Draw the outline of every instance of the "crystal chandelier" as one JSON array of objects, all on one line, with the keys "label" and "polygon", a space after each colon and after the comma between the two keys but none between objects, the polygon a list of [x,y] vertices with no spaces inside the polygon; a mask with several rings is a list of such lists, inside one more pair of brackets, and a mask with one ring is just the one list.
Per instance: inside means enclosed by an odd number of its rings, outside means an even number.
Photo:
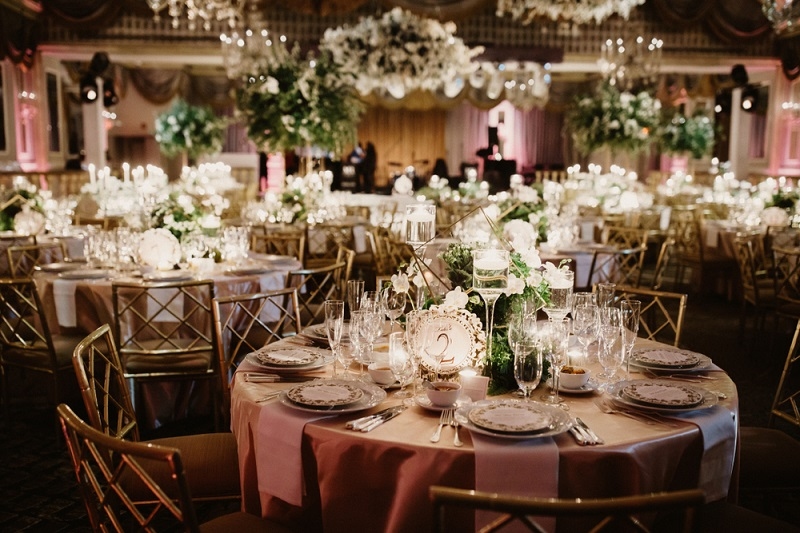
[{"label": "crystal chandelier", "polygon": [[145,0],[154,13],[154,20],[159,21],[161,12],[166,8],[168,14],[172,19],[172,27],[178,29],[181,24],[181,18],[186,17],[188,30],[195,30],[199,21],[204,30],[209,31],[214,21],[227,21],[230,27],[234,27],[241,18],[247,0]]},{"label": "crystal chandelier", "polygon": [[543,108],[548,101],[551,81],[550,67],[549,63],[542,65],[532,61],[507,61],[500,63],[485,62],[480,62],[480,67],[470,75],[469,80],[470,86],[474,89],[482,92],[491,100],[496,100],[502,97],[519,109],[527,111],[536,107]]},{"label": "crystal chandelier", "polygon": [[626,41],[624,38],[608,39],[601,45],[601,57],[598,63],[601,73],[610,85],[616,86],[621,90],[630,90],[636,88],[645,88],[655,84],[661,67],[663,40],[654,37],[649,40],[639,34],[635,39]]},{"label": "crystal chandelier", "polygon": [[773,27],[775,33],[779,35],[796,33],[800,27],[800,4],[793,3],[793,0],[762,0],[762,11]]}]

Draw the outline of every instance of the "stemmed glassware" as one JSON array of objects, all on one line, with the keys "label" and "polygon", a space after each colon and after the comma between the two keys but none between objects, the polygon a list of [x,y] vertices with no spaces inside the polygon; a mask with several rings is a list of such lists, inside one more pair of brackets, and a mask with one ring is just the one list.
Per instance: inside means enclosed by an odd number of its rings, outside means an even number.
[{"label": "stemmed glassware", "polygon": [[641,301],[637,300],[624,300],[620,302],[620,309],[622,333],[622,338],[624,351],[623,355],[626,367],[626,375],[630,379],[630,365],[633,348],[638,332],[641,310]]},{"label": "stemmed glassware", "polygon": [[565,366],[567,362],[567,346],[570,328],[570,319],[562,319],[560,320],[551,320],[547,323],[541,326],[539,335],[543,356],[549,360],[552,373],[552,382],[551,393],[543,395],[541,398],[544,402],[561,406],[564,410],[568,408],[567,404],[561,405],[562,400],[559,395],[559,381],[561,368]]},{"label": "stemmed glassware", "polygon": [[573,311],[573,333],[579,342],[582,348],[583,360],[588,362],[588,347],[596,337],[597,319],[597,307],[594,305],[577,305]]},{"label": "stemmed glassware", "polygon": [[413,248],[418,257],[423,257],[427,243],[433,239],[435,234],[436,206],[433,204],[411,204],[406,206],[406,237],[405,242]]},{"label": "stemmed glassware", "polygon": [[361,300],[363,296],[365,284],[364,280],[348,280],[346,287],[346,298],[349,310],[349,313],[360,309],[361,305]]},{"label": "stemmed glassware", "polygon": [[572,297],[572,314],[574,319],[575,312],[578,307],[584,305],[596,305],[596,295],[591,292],[573,292]]},{"label": "stemmed glassware", "polygon": [[621,329],[621,321],[619,309],[612,307],[600,308],[599,315],[598,337],[601,347],[598,354],[599,362],[603,368],[603,372],[599,377],[605,382],[603,386],[606,390],[612,381],[617,370],[622,363],[622,355],[623,351],[622,346],[616,347],[617,341],[620,341]]},{"label": "stemmed glassware", "polygon": [[383,322],[383,313],[378,302],[373,305],[366,305],[362,301],[362,309],[359,311],[363,312],[358,328],[359,334],[363,339],[365,344],[361,354],[361,363],[367,365],[373,362],[374,343],[380,335]]},{"label": "stemmed glassware", "polygon": [[514,354],[514,377],[525,399],[530,399],[533,391],[538,385],[541,379],[543,371],[543,355],[537,337],[537,333],[535,325],[530,324],[530,319],[521,316],[519,320],[512,319],[509,329],[509,343]]},{"label": "stemmed glassware", "polygon": [[485,302],[486,310],[487,354],[492,355],[492,342],[494,311],[494,306],[498,298],[506,289],[508,285],[509,267],[509,251],[497,249],[473,250],[473,287],[481,296]]},{"label": "stemmed glassware", "polygon": [[[340,346],[343,332],[344,314],[344,302],[340,300],[326,300],[324,304],[325,314],[325,326],[330,346],[334,356],[334,375],[335,373],[335,362],[339,357]],[[347,373],[347,367],[344,370],[345,377]]]},{"label": "stemmed glassware", "polygon": [[596,287],[597,291],[596,298],[596,305],[601,308],[609,307],[613,304],[615,292],[616,283],[604,282],[602,283],[598,283]]},{"label": "stemmed glassware", "polygon": [[382,290],[381,299],[386,315],[390,320],[390,335],[393,331],[394,325],[402,314],[406,305],[406,294],[396,291],[391,285]]},{"label": "stemmed glassware", "polygon": [[550,280],[550,301],[545,303],[544,310],[550,320],[562,320],[571,310],[571,299],[574,283],[574,272],[569,270],[559,269],[557,274],[553,275]]},{"label": "stemmed glassware", "polygon": [[[362,323],[368,319],[368,313],[363,310],[355,310],[351,312],[349,326],[349,337],[351,349],[350,356],[351,354],[350,365],[353,359],[358,360],[361,365],[364,359],[363,353],[366,349],[367,343],[363,335],[363,330]],[[363,373],[363,365],[361,368]]]},{"label": "stemmed glassware", "polygon": [[412,384],[414,397],[417,393],[417,383],[419,375],[419,364],[422,347],[424,341],[422,328],[427,311],[423,310],[413,310],[406,314],[406,328],[405,332],[406,338],[406,343],[411,356],[413,367],[413,380]]},{"label": "stemmed glassware", "polygon": [[395,377],[400,382],[400,390],[394,396],[398,398],[407,398],[412,396],[411,392],[405,390],[407,383],[413,376],[414,367],[413,358],[405,341],[405,333],[401,331],[399,332],[394,332],[389,335],[389,366]]}]

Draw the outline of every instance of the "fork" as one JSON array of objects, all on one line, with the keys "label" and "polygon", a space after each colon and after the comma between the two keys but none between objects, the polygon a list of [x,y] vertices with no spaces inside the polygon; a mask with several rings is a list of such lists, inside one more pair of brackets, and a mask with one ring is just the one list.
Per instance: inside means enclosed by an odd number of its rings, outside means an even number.
[{"label": "fork", "polygon": [[459,433],[460,424],[458,422],[455,418],[454,412],[451,408],[449,416],[449,424],[455,429],[455,434],[453,444],[457,447],[462,447],[463,443],[460,438]]},{"label": "fork", "polygon": [[664,424],[674,428],[678,425],[659,415],[646,413],[634,412],[611,405],[608,400],[597,398],[594,402],[597,407],[603,412],[609,414],[619,414],[635,420],[649,424]]},{"label": "fork", "polygon": [[439,423],[437,428],[433,435],[430,437],[430,441],[434,443],[439,442],[442,430],[444,426],[448,424],[448,416],[447,414],[450,409],[446,409],[441,412],[440,417]]}]

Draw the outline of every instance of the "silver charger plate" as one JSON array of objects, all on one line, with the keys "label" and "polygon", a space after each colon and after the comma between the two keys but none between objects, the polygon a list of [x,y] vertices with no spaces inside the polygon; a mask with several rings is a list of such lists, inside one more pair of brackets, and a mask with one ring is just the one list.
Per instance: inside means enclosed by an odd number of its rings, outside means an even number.
[{"label": "silver charger plate", "polygon": [[379,404],[388,397],[385,390],[376,385],[357,380],[324,380],[333,383],[337,382],[350,384],[361,388],[362,392],[362,396],[358,401],[342,406],[320,407],[313,407],[300,404],[293,402],[289,397],[289,390],[284,390],[278,395],[279,402],[288,407],[302,411],[316,413],[328,413],[335,414],[356,412],[372,408]]},{"label": "silver charger plate", "polygon": [[[459,423],[473,432],[497,438],[516,440],[524,440],[554,436],[563,433],[570,429],[572,423],[568,413],[559,407],[526,400],[507,400],[483,400],[469,404],[456,410],[455,415],[456,419]],[[509,433],[493,431],[482,428],[472,423],[469,418],[469,413],[473,409],[491,405],[500,402],[524,402],[536,404],[536,407],[547,413],[553,418],[553,422],[549,429],[533,433]]]},{"label": "silver charger plate", "polygon": [[68,262],[58,262],[48,263],[36,266],[35,269],[42,272],[53,273],[58,273],[87,268],[87,262],[74,262],[70,261]]},{"label": "silver charger plate", "polygon": [[559,394],[587,394],[592,393],[598,390],[599,385],[595,380],[589,379],[586,384],[579,388],[567,388],[559,384]]},{"label": "silver charger plate", "polygon": [[[712,360],[707,356],[698,353],[671,347],[660,347],[656,348],[636,349],[631,356],[630,362],[631,366],[641,368],[655,372],[667,372],[671,373],[678,372],[693,372],[705,370],[712,365]],[[660,351],[691,354],[697,361],[697,364],[687,365],[682,365],[654,364],[639,360],[637,355],[652,351]]]},{"label": "silver charger plate", "polygon": [[[702,394],[702,400],[698,405],[683,407],[666,407],[647,404],[636,401],[628,397],[622,393],[623,389],[629,385],[638,381],[657,382],[659,380],[626,380],[614,384],[609,388],[608,393],[612,400],[625,407],[650,411],[654,411],[663,414],[669,414],[684,413],[711,408],[717,405],[719,400],[716,394],[704,388],[692,385],[691,388]],[[660,382],[667,386],[676,386],[676,383],[664,380]],[[678,386],[687,387],[687,385],[681,384]]]}]

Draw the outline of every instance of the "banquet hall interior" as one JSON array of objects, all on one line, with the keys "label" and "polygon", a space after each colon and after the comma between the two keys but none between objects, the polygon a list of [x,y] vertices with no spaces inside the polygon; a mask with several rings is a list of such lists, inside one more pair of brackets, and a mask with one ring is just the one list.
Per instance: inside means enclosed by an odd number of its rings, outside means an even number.
[{"label": "banquet hall interior", "polygon": [[[433,531],[430,484],[503,493],[514,483],[486,484],[487,454],[502,445],[546,442],[555,459],[556,491],[532,493],[567,498],[625,496],[699,487],[733,513],[694,531],[794,531],[800,528],[800,457],[799,372],[792,373],[800,343],[800,4],[775,0],[0,0],[0,360],[2,399],[0,450],[0,531],[92,531],[56,406],[64,403],[89,424],[91,419],[72,358],[77,343],[106,323],[124,366],[148,349],[124,344],[126,293],[152,284],[160,293],[135,320],[160,320],[196,331],[188,304],[158,301],[171,290],[196,303],[201,280],[210,279],[208,350],[184,352],[212,361],[200,371],[162,367],[136,376],[135,363],[125,370],[139,441],[226,434],[241,478],[241,495],[190,501],[200,523],[239,513],[273,520],[298,531]],[[357,436],[307,406],[294,413],[315,415],[299,433],[296,490],[263,481],[264,472],[296,472],[269,467],[253,442],[272,443],[259,425],[278,417],[269,407],[292,402],[258,382],[250,354],[225,368],[218,306],[238,296],[296,288],[281,316],[298,316],[291,335],[278,335],[277,346],[305,347],[311,327],[327,323],[325,299],[346,300],[349,279],[387,296],[404,279],[403,307],[373,342],[389,351],[391,331],[410,329],[412,311],[439,296],[440,309],[456,300],[452,258],[460,243],[536,251],[536,259],[571,271],[570,294],[598,292],[601,282],[615,283],[619,302],[642,300],[636,349],[693,357],[692,367],[645,365],[634,376],[700,393],[704,400],[678,411],[600,402],[620,385],[592,376],[591,388],[541,400],[553,421],[539,439],[493,434],[471,418],[478,408],[454,404],[440,444],[427,442],[443,412],[410,377],[412,393],[396,421]],[[462,311],[476,321],[480,340],[469,339],[472,359],[444,373],[442,354],[421,372],[462,384],[467,367],[483,368],[494,386],[475,402],[517,402],[513,368],[508,389],[476,355],[503,352],[515,359],[510,326],[495,312],[493,335],[489,300],[475,288]],[[554,294],[544,266],[534,288],[528,255],[511,255],[525,293]],[[594,336],[583,354],[574,329],[571,366],[586,365],[600,375],[604,341]],[[435,225],[426,238],[410,238],[411,211],[418,204],[434,205]],[[337,385],[351,391],[355,382],[377,386],[360,354]],[[368,474],[335,494],[358,468],[385,459],[391,483]],[[426,475],[404,482],[396,456],[408,450]],[[581,417],[610,442],[590,446],[571,428]],[[270,385],[323,377],[317,366],[307,375],[269,373]],[[342,510],[373,491],[381,511]],[[480,518],[454,513],[455,531],[468,531]],[[377,387],[386,402],[402,398],[392,387]],[[37,344],[37,364],[24,362],[24,350]],[[545,321],[550,307],[543,298],[534,311]],[[32,317],[16,314],[21,301],[33,305]],[[190,489],[195,492],[191,459],[186,460]],[[616,373],[632,382],[632,364]],[[421,442],[399,432],[426,432]],[[580,467],[599,472],[582,481]]]}]

